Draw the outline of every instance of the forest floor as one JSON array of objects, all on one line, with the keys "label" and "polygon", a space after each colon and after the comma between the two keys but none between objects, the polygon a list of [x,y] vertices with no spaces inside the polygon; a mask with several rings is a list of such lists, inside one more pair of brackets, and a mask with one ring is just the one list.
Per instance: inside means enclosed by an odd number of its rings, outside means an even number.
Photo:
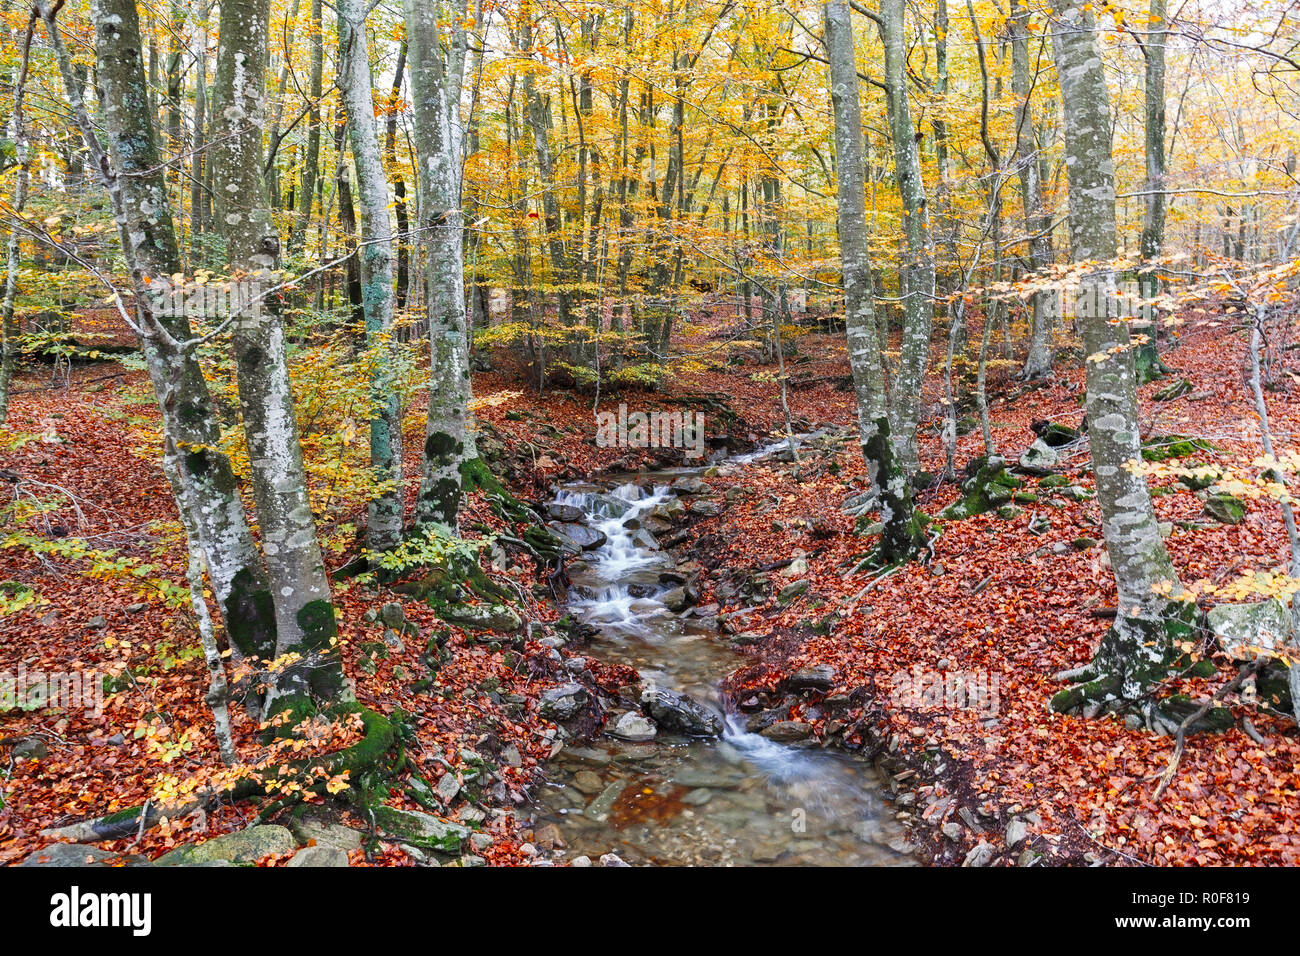
[{"label": "forest floor", "polygon": [[[1115,591],[1102,546],[1096,502],[1043,494],[1009,519],[990,514],[944,523],[930,558],[880,579],[851,569],[870,544],[839,505],[867,484],[852,428],[855,413],[842,334],[813,333],[798,338],[789,398],[798,431],[826,430],[797,464],[769,459],[730,477],[704,479],[726,497],[721,514],[692,521],[685,546],[707,568],[701,601],[743,613],[723,626],[753,661],[726,681],[729,695],[740,707],[774,706],[827,742],[880,753],[917,857],[935,863],[1281,864],[1299,862],[1300,741],[1294,723],[1230,700],[1237,715],[1251,717],[1263,744],[1240,728],[1191,738],[1172,786],[1157,805],[1151,797],[1174,742],[1114,718],[1086,719],[1049,713],[1053,673],[1086,661],[1106,626]],[[204,697],[207,677],[187,612],[141,597],[139,586],[120,573],[12,546],[0,551],[0,579],[34,587],[44,602],[0,620],[0,671],[131,673],[97,715],[74,709],[0,713],[0,738],[42,737],[44,756],[1,762],[0,863],[11,863],[49,845],[41,829],[142,804],[164,778],[203,779],[220,766]],[[481,830],[474,857],[493,865],[528,864],[545,842],[507,811],[525,804],[546,760],[562,746],[555,727],[536,713],[539,694],[569,678],[541,641],[563,613],[522,558],[503,571],[520,583],[535,638],[512,650],[451,628],[450,659],[439,672],[441,698],[415,692],[422,639],[376,657],[366,611],[396,600],[424,634],[441,625],[427,606],[393,590],[340,584],[336,598],[345,663],[360,702],[387,713],[399,707],[415,716],[414,766],[430,781],[478,779],[478,801],[434,795],[438,814]],[[9,431],[32,436],[2,462],[25,490],[60,502],[40,520],[48,538],[75,538],[155,566],[148,576],[183,581],[184,554],[166,481],[139,438],[156,421],[142,376],[99,363],[77,369],[68,388],[49,389],[34,371],[18,380]],[[501,396],[480,409],[484,451],[522,497],[544,500],[552,483],[681,459],[674,452],[597,447],[590,397],[558,389],[539,395],[507,367],[474,376],[477,397]],[[1208,316],[1193,316],[1167,360],[1194,388],[1176,401],[1143,403],[1143,434],[1184,434],[1215,443],[1206,460],[1248,460],[1259,454],[1258,430],[1245,385],[1245,347],[1240,335]],[[1203,519],[1201,500],[1168,479],[1156,479],[1156,510],[1173,527],[1167,543],[1182,580],[1220,579],[1281,563],[1286,537],[1275,505],[1251,501],[1244,521],[1231,527]],[[605,396],[601,408],[703,407],[708,431],[743,449],[770,440],[783,424],[773,369],[753,351],[739,365],[681,373],[658,392]],[[999,451],[1013,461],[1032,440],[1035,420],[1080,424],[1083,370],[1069,368],[1044,387],[1024,390],[1008,379],[991,397],[992,434]],[[102,846],[147,857],[247,825],[257,808],[229,804]],[[897,674],[923,672],[996,680],[996,708],[932,706],[897,697]],[[1295,352],[1287,352],[1273,375],[1284,387],[1267,395],[1278,438],[1300,435]],[[790,674],[815,664],[831,668],[830,690],[786,694]],[[412,861],[396,842],[350,853],[352,864],[403,865]],[[932,516],[958,496],[955,485],[921,492],[920,506]],[[258,752],[257,726],[236,712],[235,737],[244,755]],[[938,431],[922,432],[922,466],[943,470]],[[977,428],[959,440],[958,468],[985,450]],[[1187,693],[1204,695],[1233,674],[1223,658],[1213,681],[1185,681]],[[592,679],[614,692],[629,676],[592,663]],[[500,524],[477,495],[468,507],[467,523]],[[701,318],[703,341],[724,341],[726,320]],[[1077,486],[1091,486],[1082,456],[1064,466]],[[759,585],[760,600],[735,598],[741,580]],[[791,599],[777,593],[796,578],[807,586]],[[418,441],[410,441],[409,474],[418,474]],[[417,436],[422,426],[416,407],[406,425]],[[289,853],[258,861],[281,865]]]}]

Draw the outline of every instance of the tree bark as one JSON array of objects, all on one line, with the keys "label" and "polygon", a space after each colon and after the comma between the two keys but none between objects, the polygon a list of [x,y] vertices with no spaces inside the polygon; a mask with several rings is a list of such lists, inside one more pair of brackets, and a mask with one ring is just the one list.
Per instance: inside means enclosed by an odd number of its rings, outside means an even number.
[{"label": "tree bark", "polygon": [[371,469],[376,482],[386,487],[368,505],[367,544],[372,551],[389,551],[400,543],[404,515],[402,485],[401,410],[390,343],[393,319],[393,260],[392,235],[388,209],[388,183],[381,159],[374,113],[368,46],[365,31],[365,0],[341,0],[338,7],[341,57],[339,82],[347,115],[360,210],[359,261],[367,344],[372,353],[370,445]]},{"label": "tree bark", "polygon": [[883,526],[880,556],[885,564],[908,558],[925,544],[925,536],[913,507],[910,482],[897,458],[896,446],[891,439],[885,381],[873,304],[865,202],[865,173],[857,71],[850,11],[846,0],[831,0],[823,5],[824,31],[829,63],[837,165],[837,205],[849,356],[854,381],[862,448],[872,485],[876,489]]}]

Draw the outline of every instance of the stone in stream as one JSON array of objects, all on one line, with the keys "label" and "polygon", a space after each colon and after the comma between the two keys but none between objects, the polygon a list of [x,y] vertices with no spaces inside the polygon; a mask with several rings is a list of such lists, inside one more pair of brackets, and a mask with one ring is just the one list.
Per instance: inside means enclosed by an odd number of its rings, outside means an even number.
[{"label": "stone in stream", "polygon": [[609,733],[622,739],[636,742],[652,740],[656,736],[657,730],[655,724],[649,718],[634,712],[630,711],[621,715],[614,724]]},{"label": "stone in stream", "polygon": [[547,522],[547,527],[560,538],[561,542],[567,549],[577,551],[593,550],[600,547],[606,543],[608,537],[600,530],[575,522],[553,522]]},{"label": "stone in stream", "polygon": [[587,818],[599,823],[604,823],[608,818],[614,804],[628,785],[630,781],[620,780],[610,784],[602,793],[585,808],[584,814]]},{"label": "stone in stream", "polygon": [[807,739],[812,733],[812,726],[804,721],[788,720],[773,723],[759,731],[760,734],[778,742],[790,743]]},{"label": "stone in stream", "polygon": [[698,593],[688,585],[681,585],[671,589],[660,596],[660,601],[671,611],[679,613],[687,609],[698,601]]},{"label": "stone in stream", "polygon": [[721,735],[723,727],[721,718],[714,711],[685,695],[660,688],[647,688],[641,695],[641,706],[663,729],[692,736],[716,737]]},{"label": "stone in stream", "polygon": [[580,522],[585,517],[582,509],[573,505],[551,502],[546,505],[547,514],[557,522],[568,523]]},{"label": "stone in stream", "polygon": [[582,793],[590,796],[598,793],[604,788],[604,783],[601,777],[591,770],[580,770],[574,776],[572,782],[574,787]]}]

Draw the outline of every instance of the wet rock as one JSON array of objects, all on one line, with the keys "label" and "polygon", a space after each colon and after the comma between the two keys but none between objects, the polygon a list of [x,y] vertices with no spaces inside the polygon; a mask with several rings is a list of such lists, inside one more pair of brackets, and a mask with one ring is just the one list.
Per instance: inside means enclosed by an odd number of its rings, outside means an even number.
[{"label": "wet rock", "polygon": [[685,695],[660,688],[646,688],[641,697],[641,706],[660,726],[669,731],[694,736],[715,737],[721,735],[723,727],[721,717],[704,705]]},{"label": "wet rock", "polygon": [[609,732],[613,735],[622,739],[636,742],[652,740],[657,735],[657,730],[653,721],[643,715],[630,711],[623,714],[617,719]]},{"label": "wet rock", "polygon": [[720,505],[715,501],[708,499],[695,499],[690,504],[688,510],[690,514],[700,517],[710,517],[717,516],[721,511]]},{"label": "wet rock", "polygon": [[589,693],[581,684],[569,683],[544,691],[540,697],[539,710],[542,716],[558,721],[563,721],[573,718],[583,711],[589,700]]},{"label": "wet rock", "polygon": [[569,864],[570,867],[585,868],[589,868],[593,866],[591,859],[587,856],[583,855],[574,858]]},{"label": "wet rock", "polygon": [[547,823],[535,829],[533,843],[538,847],[544,850],[551,851],[565,846],[559,829],[554,823]]},{"label": "wet rock", "polygon": [[590,796],[598,793],[604,788],[605,784],[601,777],[593,771],[587,770],[581,770],[573,776],[573,786],[582,793]]},{"label": "wet rock", "polygon": [[690,476],[679,478],[671,483],[670,488],[678,494],[691,495],[699,495],[706,494],[711,490],[709,485],[699,477]]},{"label": "wet rock", "polygon": [[620,780],[612,783],[594,800],[584,809],[584,816],[598,823],[604,823],[608,818],[614,803],[630,783],[625,780]]},{"label": "wet rock", "polygon": [[600,856],[600,865],[603,867],[628,867],[631,866],[615,853],[608,853]]},{"label": "wet rock", "polygon": [[548,516],[558,522],[565,523],[574,523],[581,522],[585,516],[582,509],[573,505],[551,502],[545,506]]},{"label": "wet rock", "polygon": [[347,854],[337,847],[325,845],[318,845],[301,848],[289,861],[286,865],[290,867],[334,868],[347,867],[349,863]]},{"label": "wet rock", "polygon": [[786,681],[787,688],[794,691],[810,690],[827,691],[833,686],[834,678],[834,668],[830,665],[823,664],[800,669],[791,674]]},{"label": "wet rock", "polygon": [[164,855],[156,861],[158,865],[186,865],[203,864],[221,860],[237,863],[252,863],[270,854],[286,854],[295,850],[298,844],[290,830],[281,825],[256,825],[243,830],[234,832],[194,845],[180,847]]},{"label": "wet rock", "polygon": [[697,602],[699,595],[690,585],[681,585],[671,589],[660,596],[660,601],[671,611],[679,613],[685,610]]},{"label": "wet rock", "polygon": [[607,540],[606,534],[597,529],[584,524],[574,523],[551,522],[546,526],[559,537],[564,545],[571,550],[583,551],[596,549],[604,545]]},{"label": "wet rock", "polygon": [[768,738],[779,742],[790,743],[807,739],[812,735],[812,726],[806,722],[794,720],[776,721],[758,732]]}]

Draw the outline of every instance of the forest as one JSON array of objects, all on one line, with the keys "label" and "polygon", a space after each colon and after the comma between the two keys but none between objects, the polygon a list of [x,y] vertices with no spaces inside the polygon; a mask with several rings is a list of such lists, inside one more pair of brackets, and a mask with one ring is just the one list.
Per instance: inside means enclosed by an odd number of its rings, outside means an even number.
[{"label": "forest", "polygon": [[[129,868],[133,874],[222,867],[1254,867],[1300,863],[1300,540],[1295,497],[1300,466],[1300,2],[1278,0],[4,0],[0,69],[0,327],[0,861],[7,866]],[[72,888],[51,925],[103,925]]]}]

